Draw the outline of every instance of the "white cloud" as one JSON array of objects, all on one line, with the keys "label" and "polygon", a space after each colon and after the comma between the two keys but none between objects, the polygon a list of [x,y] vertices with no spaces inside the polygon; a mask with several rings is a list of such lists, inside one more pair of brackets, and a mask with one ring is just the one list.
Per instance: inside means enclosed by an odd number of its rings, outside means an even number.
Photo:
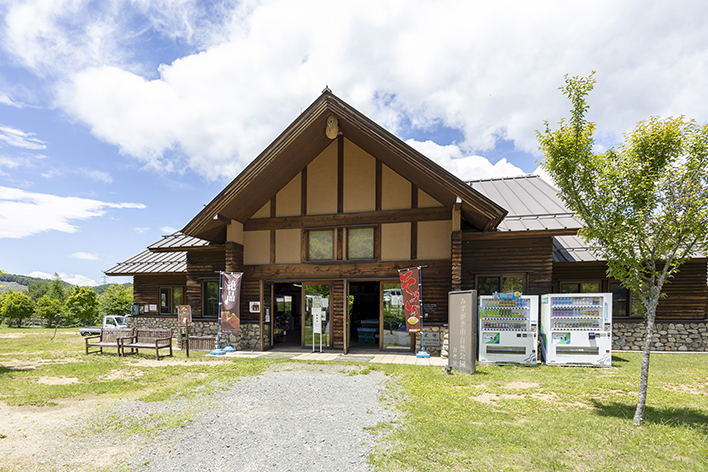
[{"label": "white cloud", "polygon": [[[231,178],[252,159],[319,94],[324,85],[382,125],[398,133],[409,123],[424,130],[440,125],[462,131],[463,139],[455,144],[468,155],[491,149],[499,138],[512,139],[517,149],[537,154],[536,132],[547,118],[553,124],[571,107],[557,89],[566,73],[585,75],[597,69],[598,86],[590,98],[591,114],[609,145],[638,121],[653,115],[682,114],[708,122],[708,87],[704,87],[708,64],[707,4],[703,2],[660,3],[599,1],[588,3],[558,1],[470,2],[465,0],[427,1],[423,0],[328,2],[319,0],[210,3],[207,8],[192,0],[127,1],[113,0],[100,7],[86,0],[37,0],[9,5],[3,44],[5,49],[34,73],[57,76],[57,104],[72,117],[86,124],[93,134],[158,172],[182,172],[188,168],[209,179]],[[154,56],[138,55],[139,43],[152,35],[191,45],[195,53],[156,68]],[[506,164],[489,165],[477,158],[456,164],[468,173],[494,172]]]},{"label": "white cloud", "polygon": [[7,126],[0,126],[0,142],[3,142],[10,146],[33,150],[46,149],[46,144],[45,142],[33,137],[34,133],[26,133],[18,129]]},{"label": "white cloud", "polygon": [[465,156],[460,148],[456,145],[441,146],[431,141],[420,142],[408,139],[407,144],[414,148],[462,180],[473,180],[500,177],[508,177],[526,174],[523,170],[507,162],[507,159],[500,159],[496,164],[492,164],[489,160],[481,156],[474,155],[470,156]]},{"label": "white cloud", "polygon": [[100,259],[99,255],[94,253],[81,252],[77,252],[73,254],[70,256],[77,259],[88,260],[100,260]]},{"label": "white cloud", "polygon": [[80,172],[83,175],[95,181],[110,184],[113,180],[111,175],[105,172],[96,170],[86,169],[81,169]]},{"label": "white cloud", "polygon": [[[94,280],[89,278],[82,275],[62,273],[58,273],[59,279],[64,281],[73,285],[82,286],[96,286],[99,284]],[[29,277],[33,277],[45,279],[50,280],[54,279],[55,275],[39,271],[35,271],[27,274]]]},{"label": "white cloud", "polygon": [[152,229],[149,227],[137,227],[133,229],[138,233],[146,233]]},{"label": "white cloud", "polygon": [[0,186],[0,238],[21,238],[42,232],[55,230],[72,234],[80,229],[71,222],[102,216],[109,209],[136,208],[145,208],[145,205],[137,203],[113,203],[75,197],[64,197],[46,194],[36,193]]},{"label": "white cloud", "polygon": [[164,226],[160,228],[161,233],[166,235],[170,235],[180,230],[169,226]]},{"label": "white cloud", "polygon": [[22,108],[22,105],[16,102],[9,97],[6,93],[0,92],[0,104],[3,105],[10,106],[18,108]]}]

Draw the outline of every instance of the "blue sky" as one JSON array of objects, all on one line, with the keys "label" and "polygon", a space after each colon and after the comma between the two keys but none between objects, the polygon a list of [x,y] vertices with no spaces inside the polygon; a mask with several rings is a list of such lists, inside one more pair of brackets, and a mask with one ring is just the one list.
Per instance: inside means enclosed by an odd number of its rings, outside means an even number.
[{"label": "blue sky", "polygon": [[[325,87],[460,177],[470,179],[518,175],[538,170],[536,131],[568,114],[569,105],[559,91],[564,75],[587,75],[595,69],[598,83],[590,98],[590,118],[598,123],[598,149],[616,144],[637,122],[652,116],[685,115],[702,123],[708,122],[708,4],[700,1],[656,2],[479,1],[239,1],[206,2],[187,0],[31,0],[20,2],[5,0],[0,5],[0,269],[16,274],[50,276],[56,272],[71,283],[93,285],[103,282],[103,271],[134,255],[164,235],[180,229],[320,94]],[[130,278],[108,278],[109,282],[125,282]]]}]

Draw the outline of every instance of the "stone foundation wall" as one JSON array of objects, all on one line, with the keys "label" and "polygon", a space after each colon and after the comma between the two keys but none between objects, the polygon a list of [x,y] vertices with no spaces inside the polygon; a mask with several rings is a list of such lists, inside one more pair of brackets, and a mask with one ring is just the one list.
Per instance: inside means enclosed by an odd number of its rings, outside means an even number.
[{"label": "stone foundation wall", "polygon": [[[698,322],[674,323],[656,322],[652,342],[652,351],[708,351],[708,322]],[[612,349],[617,351],[624,350],[640,351],[643,349],[645,325],[643,322],[623,323],[619,322],[613,323],[613,344]]]},{"label": "stone foundation wall", "polygon": [[[229,342],[236,350],[260,350],[260,324],[241,324],[241,331],[239,335],[222,335],[220,339],[221,347],[225,347]],[[128,317],[128,327],[159,329],[171,329],[173,338],[179,340],[179,329],[176,317],[152,317],[140,316],[140,317]],[[190,332],[190,336],[211,336],[216,337],[218,332],[218,321],[201,321],[193,320]]]},{"label": "stone foundation wall", "polygon": [[[447,348],[444,343],[447,343],[448,325],[441,326],[435,325],[429,326],[423,325],[423,332],[434,332],[439,333],[440,342],[438,346],[431,346],[428,344],[425,345],[425,350],[432,356],[440,357],[444,349],[447,356]],[[416,334],[416,345],[415,349],[416,353],[421,350],[421,336]]]}]

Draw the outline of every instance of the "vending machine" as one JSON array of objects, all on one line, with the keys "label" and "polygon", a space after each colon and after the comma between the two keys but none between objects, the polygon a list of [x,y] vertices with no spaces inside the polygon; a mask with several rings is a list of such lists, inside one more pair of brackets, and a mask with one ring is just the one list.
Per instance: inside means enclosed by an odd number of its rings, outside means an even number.
[{"label": "vending machine", "polygon": [[611,367],[612,349],[612,293],[595,293],[593,294],[549,294],[541,296],[541,360],[549,365],[581,365]]},{"label": "vending machine", "polygon": [[479,363],[537,365],[538,361],[537,349],[538,335],[538,296],[519,295],[506,297],[502,296],[479,296]]}]

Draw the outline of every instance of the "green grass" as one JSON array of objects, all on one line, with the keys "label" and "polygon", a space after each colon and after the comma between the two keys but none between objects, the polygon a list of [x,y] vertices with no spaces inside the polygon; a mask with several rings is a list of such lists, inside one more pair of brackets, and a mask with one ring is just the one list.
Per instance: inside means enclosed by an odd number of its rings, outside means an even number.
[{"label": "green grass", "polygon": [[[632,423],[639,380],[640,354],[616,353],[612,368],[479,366],[475,375],[446,374],[442,368],[361,363],[359,368],[341,370],[343,375],[364,375],[381,370],[393,380],[382,400],[401,413],[396,425],[382,424],[368,429],[385,437],[370,459],[381,471],[663,471],[667,470],[708,471],[708,354],[652,354],[650,383],[644,427],[634,427]],[[192,352],[189,360],[181,350],[152,368],[139,361],[155,359],[150,353],[121,358],[112,353],[85,356],[84,341],[74,329],[60,330],[52,342],[53,330],[1,328],[0,337],[0,379],[0,400],[10,405],[50,405],[69,399],[80,400],[126,398],[148,402],[185,399],[187,407],[179,411],[156,413],[137,418],[105,417],[90,424],[84,433],[120,431],[124,434],[150,435],[188,425],[210,392],[226,388],[243,376],[257,375],[279,362],[294,362],[287,359],[222,359],[217,364],[204,362],[203,353]],[[46,382],[50,378],[73,383]]]},{"label": "green grass", "polygon": [[225,388],[242,376],[256,375],[268,369],[278,359],[254,359],[223,362],[217,365],[210,365],[205,362],[204,353],[191,352],[188,360],[185,352],[176,350],[173,357],[161,358],[171,361],[177,360],[180,365],[169,365],[165,362],[156,367],[140,366],[138,361],[154,359],[154,355],[148,353],[128,356],[121,358],[111,351],[104,350],[103,354],[84,355],[84,340],[75,329],[60,330],[52,342],[53,330],[36,328],[21,329],[3,328],[0,332],[0,363],[6,366],[0,366],[0,400],[11,406],[27,405],[44,406],[55,404],[61,399],[91,396],[115,396],[135,398],[145,401],[160,401],[206,394],[217,389]]},{"label": "green grass", "polygon": [[383,471],[460,471],[465,470],[498,471],[556,470],[563,471],[663,471],[667,470],[708,471],[708,355],[652,355],[649,396],[644,426],[639,428],[632,425],[638,387],[640,354],[622,353],[614,356],[612,369],[546,366],[535,368],[508,366],[480,366],[475,375],[458,374],[447,375],[441,369],[404,366],[385,366],[384,370],[396,380],[405,393],[405,400],[398,402],[398,408],[403,415],[402,425],[389,435],[371,461]]}]

